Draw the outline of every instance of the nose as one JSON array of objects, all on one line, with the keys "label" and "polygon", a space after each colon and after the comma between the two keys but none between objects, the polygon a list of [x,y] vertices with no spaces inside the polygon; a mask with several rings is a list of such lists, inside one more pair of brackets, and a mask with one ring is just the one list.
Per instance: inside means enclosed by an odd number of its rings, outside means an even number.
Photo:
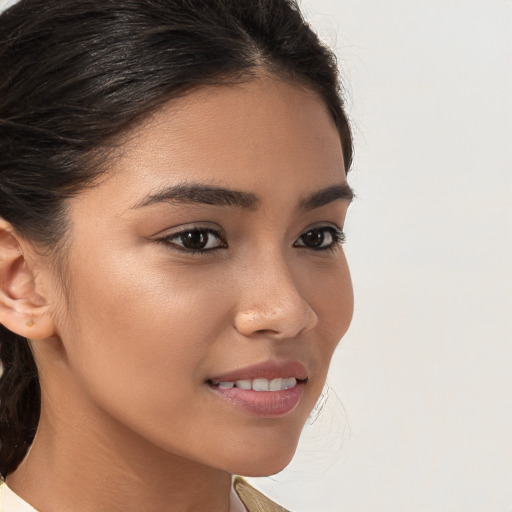
[{"label": "nose", "polygon": [[253,266],[246,274],[238,308],[235,317],[235,328],[243,335],[249,337],[260,335],[270,336],[275,339],[285,339],[294,338],[314,328],[318,322],[317,314],[299,290],[296,281],[286,266],[275,261],[271,263],[260,261],[257,267]]}]

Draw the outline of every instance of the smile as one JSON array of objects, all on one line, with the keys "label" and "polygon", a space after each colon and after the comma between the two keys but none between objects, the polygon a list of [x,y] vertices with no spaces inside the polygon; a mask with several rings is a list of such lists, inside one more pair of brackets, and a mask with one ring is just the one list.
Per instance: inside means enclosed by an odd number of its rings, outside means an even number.
[{"label": "smile", "polygon": [[[208,388],[226,404],[242,412],[255,416],[270,418],[282,417],[292,412],[299,405],[305,390],[307,380],[298,380],[294,378],[277,378],[271,380],[259,378],[251,380],[247,379],[236,381],[222,381],[217,384],[208,381]],[[275,388],[280,387],[274,390],[269,389],[271,385]]]},{"label": "smile", "polygon": [[294,411],[301,401],[308,381],[308,371],[302,364],[296,361],[281,361],[272,360],[233,370],[216,377],[210,378],[206,382],[210,390],[226,404],[242,412],[261,417],[274,418],[284,416]]},{"label": "smile", "polygon": [[246,390],[251,390],[261,392],[272,392],[281,391],[293,388],[297,385],[297,379],[293,377],[288,378],[276,378],[271,380],[263,378],[250,379],[233,381],[226,381],[220,382],[216,385],[222,389],[227,389],[236,388]]}]

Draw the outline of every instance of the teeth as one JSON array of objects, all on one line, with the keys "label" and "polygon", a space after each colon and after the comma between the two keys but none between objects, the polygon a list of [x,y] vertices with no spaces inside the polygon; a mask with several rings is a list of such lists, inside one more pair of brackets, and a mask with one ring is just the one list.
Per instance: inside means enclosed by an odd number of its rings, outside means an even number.
[{"label": "teeth", "polygon": [[239,380],[235,382],[231,382],[227,381],[223,382],[219,382],[218,387],[222,389],[230,389],[234,387],[245,390],[264,391],[279,391],[289,389],[295,387],[297,383],[297,379],[293,378],[278,378],[271,380],[260,378],[256,379],[250,380]]},{"label": "teeth", "polygon": [[288,379],[283,379],[283,388],[281,389],[289,389],[296,386],[297,382],[298,381],[294,378],[286,378]]},{"label": "teeth", "polygon": [[269,390],[272,391],[278,391],[286,388],[283,388],[283,381],[287,379],[277,378],[270,381],[269,386]]},{"label": "teeth", "polygon": [[232,382],[220,382],[218,385],[219,388],[228,389],[233,388],[235,384]]},{"label": "teeth", "polygon": [[255,391],[269,391],[269,387],[270,383],[267,379],[258,378],[260,379],[254,379],[252,382],[252,389]]},{"label": "teeth", "polygon": [[241,389],[248,390],[252,389],[252,384],[251,380],[240,380],[236,381],[236,387]]}]

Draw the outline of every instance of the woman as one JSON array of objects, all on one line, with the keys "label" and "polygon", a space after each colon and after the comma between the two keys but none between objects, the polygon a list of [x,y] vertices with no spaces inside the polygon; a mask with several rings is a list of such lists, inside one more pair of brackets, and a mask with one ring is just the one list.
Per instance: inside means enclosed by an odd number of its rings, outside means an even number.
[{"label": "woman", "polygon": [[232,475],[263,476],[281,471],[292,459],[302,427],[320,395],[333,351],[350,324],[353,292],[342,247],[344,218],[352,196],[346,177],[352,154],[350,130],[343,108],[333,54],[320,43],[291,0],[23,0],[0,16],[0,333],[3,374],[0,385],[0,469],[3,479],[0,510],[80,511],[105,510],[199,511],[284,510]]}]

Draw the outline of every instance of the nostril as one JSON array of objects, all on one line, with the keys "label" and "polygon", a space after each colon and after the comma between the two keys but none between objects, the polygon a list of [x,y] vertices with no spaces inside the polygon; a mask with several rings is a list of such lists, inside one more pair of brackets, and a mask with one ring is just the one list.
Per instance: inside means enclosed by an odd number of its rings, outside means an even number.
[{"label": "nostril", "polygon": [[273,330],[269,329],[261,329],[254,332],[256,333],[253,334],[256,334],[270,336],[270,335],[274,336],[279,334],[278,331]]},{"label": "nostril", "polygon": [[302,308],[291,308],[280,310],[276,309],[271,312],[264,310],[260,312],[253,310],[246,314],[242,312],[238,313],[235,318],[235,328],[243,335],[249,337],[267,337],[275,339],[290,339],[295,338],[315,327],[318,321],[317,315],[308,305],[304,304]]}]

